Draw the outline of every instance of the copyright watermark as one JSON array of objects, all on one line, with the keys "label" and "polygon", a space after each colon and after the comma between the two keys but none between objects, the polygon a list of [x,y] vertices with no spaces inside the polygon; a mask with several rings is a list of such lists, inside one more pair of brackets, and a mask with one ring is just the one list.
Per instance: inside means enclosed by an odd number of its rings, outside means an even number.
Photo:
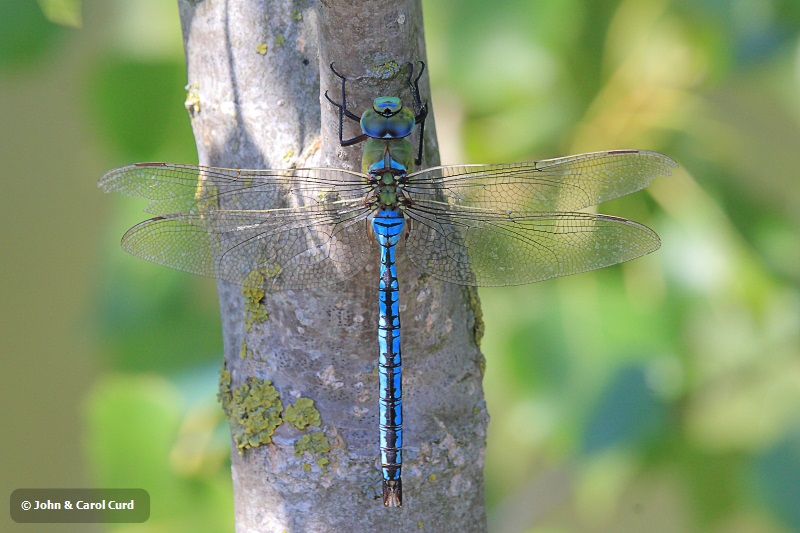
[{"label": "copyright watermark", "polygon": [[138,523],[145,522],[150,516],[150,496],[144,489],[17,489],[10,496],[10,515],[15,522],[22,523]]}]

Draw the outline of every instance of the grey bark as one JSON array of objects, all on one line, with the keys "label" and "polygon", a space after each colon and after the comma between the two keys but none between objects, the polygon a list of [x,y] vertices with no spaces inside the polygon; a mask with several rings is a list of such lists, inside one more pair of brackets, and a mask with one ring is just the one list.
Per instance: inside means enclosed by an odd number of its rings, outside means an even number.
[{"label": "grey bark", "polygon": [[[380,499],[381,477],[378,463],[377,302],[378,244],[369,264],[351,281],[332,288],[267,293],[264,302],[270,318],[246,331],[244,299],[240,288],[219,281],[226,364],[236,388],[248,375],[272,380],[286,407],[300,396],[314,400],[331,447],[326,466],[319,466],[308,452],[296,458],[294,443],[305,433],[285,422],[277,428],[270,444],[231,454],[237,532],[486,531],[482,471],[487,417],[481,384],[483,359],[477,346],[481,327],[476,291],[436,281],[416,270],[400,248],[398,256],[403,334],[405,440],[403,476],[404,503],[402,508],[384,508]],[[359,114],[378,95],[399,95],[410,105],[405,62],[426,61],[420,0],[348,2],[340,0],[319,2],[270,0],[179,0],[190,90],[199,96],[199,107],[192,110],[192,123],[201,165],[241,168],[274,168],[318,166],[360,169],[360,147],[340,148],[336,110],[321,96],[326,89],[338,100],[340,85],[327,66],[332,62],[348,77],[348,104]],[[439,163],[432,112],[427,121],[424,167]],[[427,75],[421,81],[423,99],[431,100]],[[240,359],[242,340],[253,353]],[[357,126],[351,123],[345,133],[358,134]]]}]

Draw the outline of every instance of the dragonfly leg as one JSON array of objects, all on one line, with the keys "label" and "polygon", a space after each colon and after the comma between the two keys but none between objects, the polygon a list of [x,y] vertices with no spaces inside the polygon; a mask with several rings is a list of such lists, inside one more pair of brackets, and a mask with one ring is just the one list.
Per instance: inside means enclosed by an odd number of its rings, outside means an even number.
[{"label": "dragonfly leg", "polygon": [[355,121],[360,121],[361,117],[353,113],[347,109],[346,100],[346,78],[341,74],[337,72],[334,68],[334,63],[330,63],[330,68],[334,74],[341,79],[341,89],[342,101],[341,103],[337,103],[330,99],[327,95],[327,90],[326,93],[326,98],[333,104],[339,108],[343,115]]},{"label": "dragonfly leg", "polygon": [[341,146],[350,146],[366,140],[367,136],[364,134],[348,139],[343,139],[343,124],[345,117],[360,123],[360,117],[347,109],[346,102],[346,78],[334,69],[334,63],[331,63],[330,68],[335,75],[341,79],[341,87],[342,101],[341,103],[333,101],[328,94],[328,91],[325,92],[325,98],[332,104],[338,108],[339,116],[339,140]]},{"label": "dragonfly leg", "polygon": [[419,128],[419,136],[417,156],[415,158],[415,165],[419,166],[422,161],[423,144],[424,134],[424,118],[423,121],[419,123],[420,127]]},{"label": "dragonfly leg", "polygon": [[416,114],[415,121],[420,126],[419,131],[419,136],[418,151],[415,160],[415,165],[420,165],[422,160],[422,156],[424,133],[424,124],[427,117],[427,102],[422,103],[419,88],[419,81],[425,69],[425,64],[420,60],[420,70],[416,77],[412,79],[414,72],[414,65],[409,62],[410,68],[409,76],[407,81],[414,100],[414,109]]},{"label": "dragonfly leg", "polygon": [[414,101],[414,109],[417,116],[415,117],[417,121],[424,120],[427,114],[427,102],[423,103],[421,100],[419,88],[419,81],[425,69],[425,64],[420,61],[420,70],[415,79],[413,78],[414,72],[414,65],[409,62],[410,70],[407,82],[411,91]]}]

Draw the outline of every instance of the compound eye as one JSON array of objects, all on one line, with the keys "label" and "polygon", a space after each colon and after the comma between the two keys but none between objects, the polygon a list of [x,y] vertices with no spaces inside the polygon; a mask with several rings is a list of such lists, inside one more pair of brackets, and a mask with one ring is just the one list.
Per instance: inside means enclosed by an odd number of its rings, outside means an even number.
[{"label": "compound eye", "polygon": [[410,109],[404,108],[394,115],[386,119],[386,124],[385,126],[388,138],[389,137],[397,139],[405,137],[411,133],[415,125],[415,118]]},{"label": "compound eye", "polygon": [[391,138],[396,138],[396,139],[405,137],[410,134],[414,126],[413,116],[410,121],[406,119],[404,120],[396,120],[400,117],[392,117],[387,122],[386,128],[388,133]]},{"label": "compound eye", "polygon": [[379,97],[374,100],[373,109],[378,113],[384,116],[391,116],[402,110],[402,103],[398,97]]},{"label": "compound eye", "polygon": [[363,114],[360,123],[361,123],[362,131],[369,136],[375,138],[382,138],[386,133],[386,118],[374,111],[368,109]]}]

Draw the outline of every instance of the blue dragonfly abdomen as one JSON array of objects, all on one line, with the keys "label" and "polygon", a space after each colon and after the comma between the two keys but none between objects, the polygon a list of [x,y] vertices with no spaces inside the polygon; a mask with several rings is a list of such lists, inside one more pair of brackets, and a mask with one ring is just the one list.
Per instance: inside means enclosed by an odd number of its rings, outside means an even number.
[{"label": "blue dragonfly abdomen", "polygon": [[381,463],[383,478],[383,496],[385,504],[391,506],[400,506],[402,502],[402,491],[401,476],[403,439],[402,434],[402,383],[401,332],[399,309],[399,287],[396,269],[395,253],[398,241],[405,225],[404,216],[395,209],[378,210],[372,221],[373,230],[380,246],[379,314],[378,335],[379,354],[378,369],[380,390],[379,397],[379,434]]}]

